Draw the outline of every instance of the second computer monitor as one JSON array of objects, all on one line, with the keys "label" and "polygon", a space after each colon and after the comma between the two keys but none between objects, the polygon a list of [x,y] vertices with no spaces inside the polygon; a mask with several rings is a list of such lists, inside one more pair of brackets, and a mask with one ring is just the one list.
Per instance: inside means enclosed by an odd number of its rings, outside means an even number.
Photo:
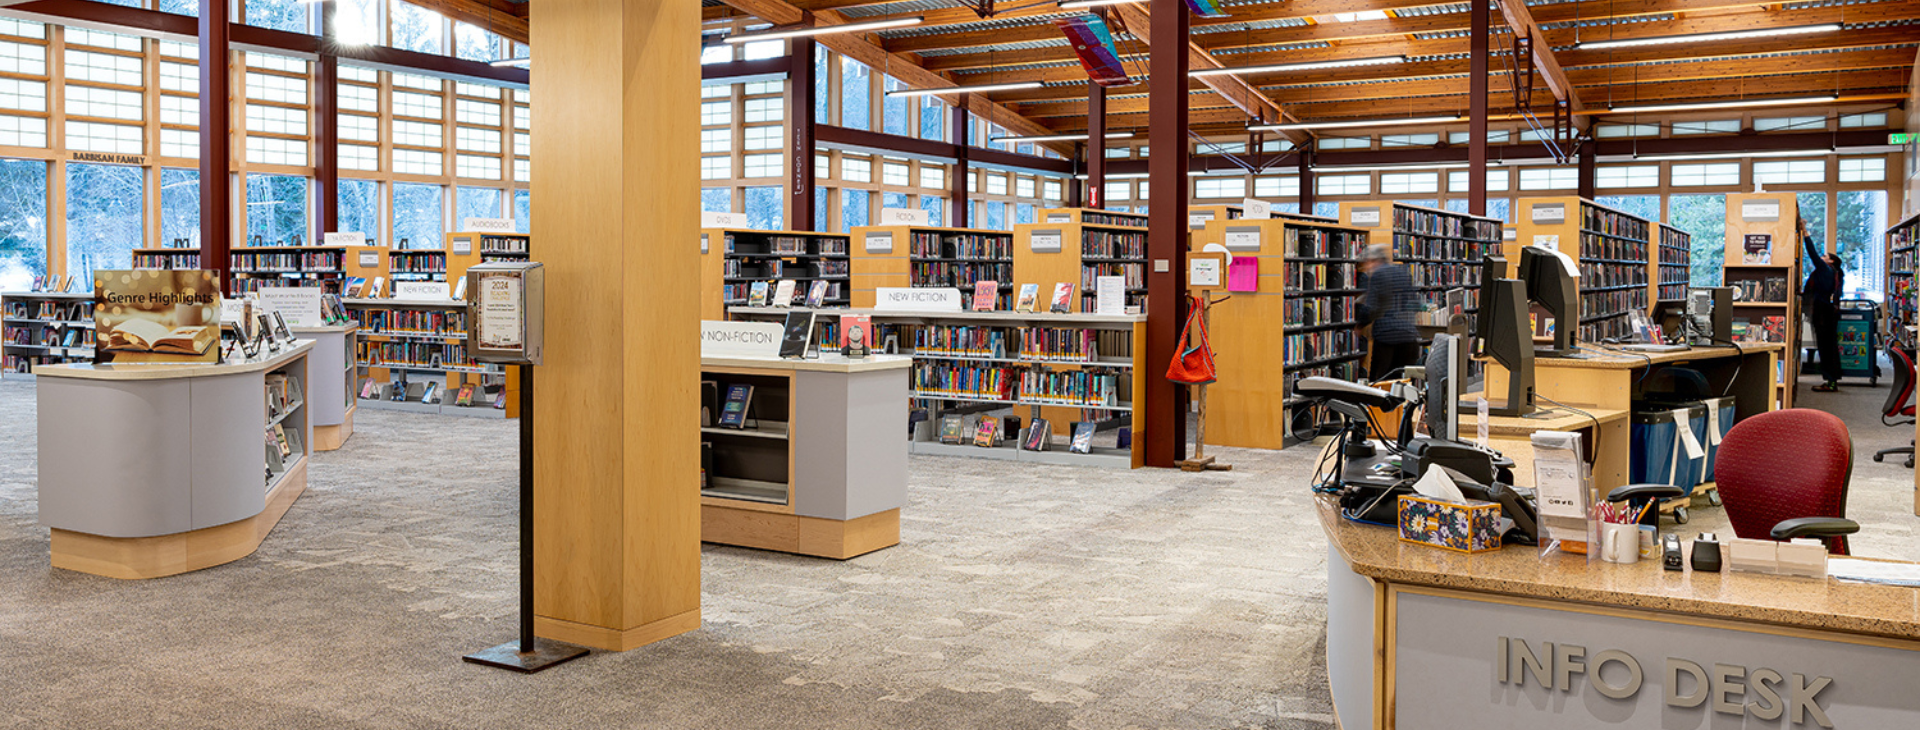
[{"label": "second computer monitor", "polygon": [[1572,354],[1576,346],[1576,335],[1579,324],[1578,294],[1574,273],[1568,270],[1569,264],[1563,256],[1552,250],[1535,246],[1527,246],[1522,249],[1518,277],[1525,282],[1527,299],[1547,310],[1554,322],[1552,351],[1540,354],[1563,356]]}]

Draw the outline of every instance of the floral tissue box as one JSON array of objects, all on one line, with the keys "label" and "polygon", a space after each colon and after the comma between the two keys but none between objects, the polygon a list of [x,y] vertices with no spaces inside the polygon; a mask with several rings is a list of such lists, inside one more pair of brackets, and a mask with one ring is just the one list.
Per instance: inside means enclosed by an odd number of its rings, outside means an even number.
[{"label": "floral tissue box", "polygon": [[1499,524],[1501,510],[1499,504],[1469,500],[1465,504],[1415,495],[1404,495],[1399,498],[1397,507],[1399,534],[1401,541],[1418,543],[1466,553],[1475,553],[1496,550],[1501,547]]}]

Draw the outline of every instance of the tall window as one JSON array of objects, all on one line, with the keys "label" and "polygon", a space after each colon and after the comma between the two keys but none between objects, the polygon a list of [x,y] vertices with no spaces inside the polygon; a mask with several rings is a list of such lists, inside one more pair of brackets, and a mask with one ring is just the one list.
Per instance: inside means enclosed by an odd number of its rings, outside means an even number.
[{"label": "tall window", "polygon": [[199,171],[195,169],[163,168],[160,172],[160,246],[197,247],[201,238],[200,219],[200,188]]},{"label": "tall window", "polygon": [[[885,133],[907,136],[912,134],[912,121],[910,117],[911,97],[887,96],[883,98],[883,125]],[[889,76],[883,77],[884,89],[888,91],[905,90],[907,85]]]},{"label": "tall window", "polygon": [[247,211],[246,215],[249,245],[280,246],[305,244],[308,233],[307,199],[308,179],[302,176],[249,174],[247,178]]},{"label": "tall window", "polygon": [[389,12],[391,20],[392,45],[397,48],[438,55],[444,53],[444,34],[445,18],[438,13],[412,4],[396,1],[389,4]]},{"label": "tall window", "polygon": [[732,212],[732,188],[703,188],[701,192],[702,212]]},{"label": "tall window", "polygon": [[854,227],[869,225],[869,218],[871,193],[865,190],[849,189],[842,189],[841,194],[841,211],[840,230],[845,233]]},{"label": "tall window", "polygon": [[921,209],[928,212],[928,224],[932,226],[944,226],[943,208],[946,201],[942,198],[929,195],[922,195],[920,199]]},{"label": "tall window", "polygon": [[30,287],[33,277],[46,275],[47,227],[47,181],[48,165],[44,161],[0,159],[0,291],[23,291]]},{"label": "tall window", "polygon": [[393,183],[393,224],[392,247],[402,249],[442,249],[444,229],[444,187],[437,185],[406,183]]},{"label": "tall window", "polygon": [[871,125],[871,98],[872,89],[870,68],[864,64],[841,56],[842,65],[841,126],[858,129],[869,129]]},{"label": "tall window", "polygon": [[465,23],[457,22],[453,24],[455,56],[463,59],[483,62],[496,60],[501,57],[500,50],[501,40],[500,36],[479,27]]},{"label": "tall window", "polygon": [[1690,234],[1692,247],[1692,285],[1706,287],[1719,285],[1721,270],[1724,263],[1726,212],[1726,200],[1723,194],[1705,195],[1672,195],[1668,202],[1670,224]]},{"label": "tall window", "polygon": [[1662,221],[1661,210],[1661,200],[1659,195],[1632,195],[1630,196],[1602,196],[1595,199],[1597,203],[1652,221]]},{"label": "tall window", "polygon": [[465,230],[467,218],[501,218],[502,191],[495,188],[467,187],[463,186],[456,189],[456,216],[453,223],[457,228]]},{"label": "tall window", "polygon": [[309,33],[309,12],[313,6],[300,0],[245,0],[246,23],[254,26],[301,33]]},{"label": "tall window", "polygon": [[517,231],[521,233],[530,233],[530,190],[524,189],[513,190],[514,218]]},{"label": "tall window", "polygon": [[[383,42],[379,8],[381,0],[336,0],[335,31],[337,39],[344,44],[375,45]],[[162,0],[162,2],[193,2],[193,0]]]},{"label": "tall window", "polygon": [[131,249],[144,246],[144,175],[141,167],[76,163],[69,163],[66,168],[67,273],[90,282],[94,269],[126,269],[131,267]]},{"label": "tall window", "polygon": [[338,232],[360,232],[370,244],[380,244],[382,231],[381,220],[382,203],[380,191],[381,183],[372,180],[341,178],[337,181],[338,206],[337,211]]},{"label": "tall window", "polygon": [[1869,298],[1877,300],[1884,299],[1886,264],[1885,258],[1884,235],[1890,224],[1888,220],[1888,198],[1886,190],[1851,190],[1835,192],[1835,248],[1842,257],[1848,296]]},{"label": "tall window", "polygon": [[744,189],[745,208],[747,213],[750,228],[765,230],[780,230],[785,228],[784,205],[784,188],[776,186],[769,187],[749,187]]}]

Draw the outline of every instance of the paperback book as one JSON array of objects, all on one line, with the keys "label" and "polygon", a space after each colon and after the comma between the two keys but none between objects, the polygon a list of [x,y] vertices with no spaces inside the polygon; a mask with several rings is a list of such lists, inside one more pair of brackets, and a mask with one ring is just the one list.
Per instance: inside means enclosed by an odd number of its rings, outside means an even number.
[{"label": "paperback book", "polygon": [[870,315],[848,315],[840,317],[842,355],[849,358],[865,358],[869,353],[873,339],[873,324]]},{"label": "paperback book", "polygon": [[1070,282],[1056,283],[1051,300],[1050,312],[1063,314],[1071,312],[1071,302],[1074,285]]},{"label": "paperback book", "polygon": [[994,311],[996,304],[998,289],[998,282],[990,280],[980,280],[975,282],[974,291],[972,297],[972,310],[977,311]]},{"label": "paperback book", "polygon": [[767,305],[769,296],[768,283],[764,281],[756,281],[751,284],[748,306],[759,307]]},{"label": "paperback book", "polygon": [[1022,448],[1029,451],[1049,451],[1051,441],[1050,424],[1045,418],[1035,418],[1027,431],[1026,437],[1022,444]]},{"label": "paperback book", "polygon": [[941,419],[939,439],[941,443],[958,445],[965,443],[965,417],[956,415],[946,416]]},{"label": "paperback book", "polygon": [[1020,284],[1015,311],[1025,313],[1033,313],[1037,305],[1038,284],[1034,283]]},{"label": "paperback book", "polygon": [[796,282],[787,278],[777,281],[770,305],[776,307],[790,307],[796,290]]},{"label": "paperback book", "polygon": [[1072,453],[1091,454],[1092,440],[1095,430],[1095,424],[1088,422],[1079,422],[1074,425],[1073,432],[1069,449]]},{"label": "paperback book", "polygon": [[974,446],[979,447],[993,447],[999,444],[998,432],[998,420],[991,418],[982,418],[974,437]]},{"label": "paperback book", "polygon": [[825,297],[827,292],[828,284],[825,280],[815,280],[810,285],[806,300],[806,306],[810,308],[818,308],[823,306]]},{"label": "paperback book", "polygon": [[736,384],[728,387],[718,426],[723,428],[744,429],[754,386],[746,384]]},{"label": "paperback book", "polygon": [[[811,310],[790,311],[786,316],[783,335],[778,353],[781,358],[794,359],[804,358],[811,339],[814,322],[814,314]],[[792,282],[781,282],[786,285]]]}]

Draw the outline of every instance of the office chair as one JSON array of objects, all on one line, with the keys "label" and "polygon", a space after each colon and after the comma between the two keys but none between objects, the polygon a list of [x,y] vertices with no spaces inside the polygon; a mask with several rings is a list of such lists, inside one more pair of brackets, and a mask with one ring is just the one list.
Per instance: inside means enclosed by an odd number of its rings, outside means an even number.
[{"label": "office chair", "polygon": [[1757,414],[1736,424],[1721,443],[1716,475],[1724,507],[1737,537],[1781,540],[1810,536],[1824,540],[1831,554],[1850,554],[1845,536],[1858,531],[1858,524],[1844,518],[1852,463],[1852,442],[1844,422],[1829,413],[1808,409],[1790,409]]},{"label": "office chair", "polygon": [[[1894,379],[1890,393],[1883,407],[1882,419],[1884,424],[1891,426],[1909,425],[1915,422],[1916,407],[1911,401],[1915,390],[1915,365],[1913,356],[1900,347],[1898,342],[1889,343],[1887,351],[1894,370]],[[1908,468],[1915,468],[1915,443],[1911,438],[1909,446],[1884,449],[1876,452],[1873,458],[1877,462],[1883,462],[1888,454],[1906,454],[1904,465]]]}]

